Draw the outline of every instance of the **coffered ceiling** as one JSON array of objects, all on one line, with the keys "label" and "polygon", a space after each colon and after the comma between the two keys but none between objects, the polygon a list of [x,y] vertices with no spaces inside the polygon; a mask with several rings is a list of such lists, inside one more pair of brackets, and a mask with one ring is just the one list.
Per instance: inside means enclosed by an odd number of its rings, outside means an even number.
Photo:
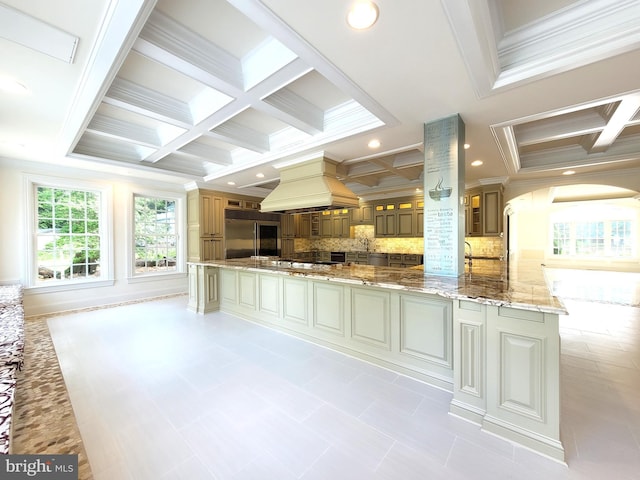
[{"label": "coffered ceiling", "polygon": [[[26,95],[11,96],[0,91],[4,111],[0,116],[0,157],[84,168],[96,175],[111,173],[264,197],[279,182],[278,164],[322,154],[339,162],[339,176],[358,196],[371,197],[407,193],[423,186],[423,124],[459,112],[467,127],[466,175],[467,185],[553,178],[569,168],[581,174],[640,169],[640,3],[635,0],[479,0],[377,1],[381,18],[367,31],[350,30],[345,20],[350,1],[301,2],[294,0],[93,0],[64,0],[65,9],[46,0],[0,0],[0,75],[12,76],[29,88]],[[366,146],[373,137],[381,142],[376,150]],[[471,167],[472,160],[482,160],[483,166]]]}]

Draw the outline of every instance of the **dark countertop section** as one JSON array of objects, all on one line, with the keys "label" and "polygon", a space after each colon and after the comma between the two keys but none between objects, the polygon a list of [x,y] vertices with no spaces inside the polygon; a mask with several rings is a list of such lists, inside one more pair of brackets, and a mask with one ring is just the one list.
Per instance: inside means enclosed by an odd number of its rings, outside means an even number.
[{"label": "dark countertop section", "polygon": [[188,262],[192,264],[216,266],[220,267],[293,276],[299,276],[355,285],[366,285],[405,291],[433,294],[452,299],[468,300],[489,305],[502,306],[558,314],[567,314],[566,310],[560,299],[552,295],[545,279],[544,268],[541,264],[532,262],[517,264],[496,260],[486,260],[473,265],[471,269],[467,266],[464,274],[458,277],[425,275],[420,267],[400,268],[365,265],[321,265],[306,263],[281,261],[273,258],[262,257],[201,262]]}]

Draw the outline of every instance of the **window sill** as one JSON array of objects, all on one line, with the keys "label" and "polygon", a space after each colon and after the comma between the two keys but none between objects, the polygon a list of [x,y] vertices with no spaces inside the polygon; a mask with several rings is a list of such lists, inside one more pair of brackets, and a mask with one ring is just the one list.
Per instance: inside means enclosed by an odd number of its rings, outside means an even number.
[{"label": "window sill", "polygon": [[72,291],[86,289],[99,288],[111,286],[115,283],[113,279],[109,279],[107,280],[102,280],[87,282],[76,282],[78,283],[71,282],[63,284],[51,285],[36,285],[25,287],[25,294],[31,295],[36,294],[42,294],[66,291]]},{"label": "window sill", "polygon": [[127,283],[132,284],[167,280],[182,279],[186,278],[187,274],[186,272],[172,272],[170,273],[159,273],[143,274],[127,278]]}]

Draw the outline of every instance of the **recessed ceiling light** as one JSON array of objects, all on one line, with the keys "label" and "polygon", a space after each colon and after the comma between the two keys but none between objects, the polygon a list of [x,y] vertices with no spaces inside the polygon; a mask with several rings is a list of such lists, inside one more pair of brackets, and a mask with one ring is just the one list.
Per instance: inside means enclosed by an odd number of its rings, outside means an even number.
[{"label": "recessed ceiling light", "polygon": [[0,75],[0,90],[12,94],[25,94],[29,93],[29,88],[17,80],[11,77],[5,76]]},{"label": "recessed ceiling light", "polygon": [[370,1],[363,1],[361,0],[354,3],[348,12],[347,19],[348,24],[353,28],[359,30],[366,29],[372,26],[377,20],[379,12],[377,5]]},{"label": "recessed ceiling light", "polygon": [[483,161],[481,160],[476,160],[471,163],[471,165],[475,167],[475,166],[479,166],[483,165]]},{"label": "recessed ceiling light", "polygon": [[228,181],[227,184],[232,186],[236,184],[235,183],[234,181]]},{"label": "recessed ceiling light", "polygon": [[257,173],[256,176],[258,178],[264,178],[264,174],[262,173]]},{"label": "recessed ceiling light", "polygon": [[379,140],[377,139],[373,139],[368,142],[368,147],[373,149],[378,148],[379,148],[381,144]]},{"label": "recessed ceiling light", "polygon": [[464,145],[464,149],[468,149],[470,148],[470,144],[466,143]]},{"label": "recessed ceiling light", "polygon": [[568,170],[561,173],[564,175],[572,175],[576,173],[574,170]]}]

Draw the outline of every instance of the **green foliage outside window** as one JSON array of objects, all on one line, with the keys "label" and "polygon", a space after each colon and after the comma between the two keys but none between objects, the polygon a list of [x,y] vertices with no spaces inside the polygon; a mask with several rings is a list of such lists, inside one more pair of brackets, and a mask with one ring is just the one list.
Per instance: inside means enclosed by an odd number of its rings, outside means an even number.
[{"label": "green foliage outside window", "polygon": [[100,194],[95,192],[41,186],[36,188],[37,204],[37,268],[39,281],[51,281],[100,277],[100,223],[99,218]]},{"label": "green foliage outside window", "polygon": [[140,196],[135,196],[134,204],[135,216],[134,220],[135,262],[135,270],[138,274],[158,272],[176,271],[177,240],[175,210],[176,202],[172,200]]}]

